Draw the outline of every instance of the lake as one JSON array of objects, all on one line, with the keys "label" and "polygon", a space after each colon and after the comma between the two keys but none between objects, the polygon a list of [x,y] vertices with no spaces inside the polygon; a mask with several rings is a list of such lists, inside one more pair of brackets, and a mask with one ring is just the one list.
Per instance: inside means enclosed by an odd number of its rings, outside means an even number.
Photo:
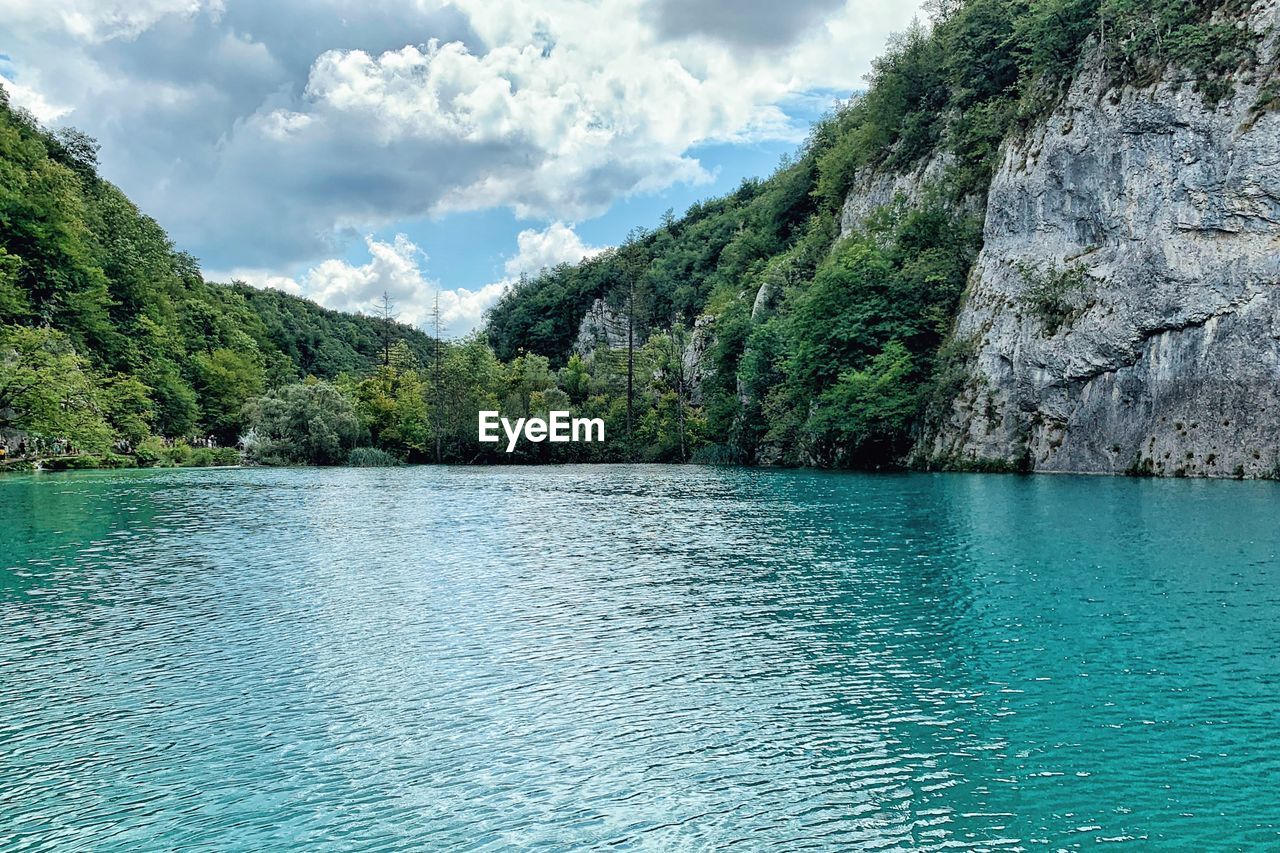
[{"label": "lake", "polygon": [[135,471],[0,477],[0,849],[351,849],[656,848],[1093,848],[1099,842],[1174,842],[1189,849],[1280,846],[1280,484],[966,475],[866,475],[659,466]]}]

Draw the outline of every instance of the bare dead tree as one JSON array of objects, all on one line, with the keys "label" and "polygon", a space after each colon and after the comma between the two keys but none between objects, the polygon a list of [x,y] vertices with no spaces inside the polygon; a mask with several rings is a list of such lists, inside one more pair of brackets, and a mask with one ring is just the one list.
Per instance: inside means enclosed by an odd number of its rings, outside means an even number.
[{"label": "bare dead tree", "polygon": [[642,242],[646,233],[643,229],[637,228],[630,232],[621,250],[627,253],[622,265],[627,291],[626,305],[627,321],[627,400],[626,411],[627,453],[629,458],[633,453],[634,403],[636,289],[641,277],[647,272],[649,263],[645,256],[645,249]]},{"label": "bare dead tree", "polygon": [[627,277],[628,288],[627,311],[627,397],[626,410],[627,452],[629,457],[634,449],[633,434],[634,376],[634,303],[635,275],[634,270],[628,268]]},{"label": "bare dead tree", "polygon": [[381,333],[383,348],[383,367],[390,366],[390,352],[395,323],[398,318],[395,302],[385,290],[374,306],[375,316],[382,321]]}]

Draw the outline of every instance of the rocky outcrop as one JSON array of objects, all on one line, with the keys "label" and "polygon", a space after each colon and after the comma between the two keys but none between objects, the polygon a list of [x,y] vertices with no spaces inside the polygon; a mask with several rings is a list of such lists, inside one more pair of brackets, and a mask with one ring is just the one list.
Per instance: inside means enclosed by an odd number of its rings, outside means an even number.
[{"label": "rocky outcrop", "polygon": [[928,189],[941,183],[950,167],[955,161],[955,156],[947,152],[942,152],[922,162],[918,167],[907,172],[888,172],[869,169],[858,174],[841,210],[841,236],[845,237],[862,228],[871,215],[885,206],[896,203],[915,205],[920,203]]},{"label": "rocky outcrop", "polygon": [[1280,465],[1280,114],[1255,110],[1268,70],[1276,67],[1280,0],[1259,3],[1251,23],[1258,31],[1271,30],[1261,46],[1262,73],[1239,76],[1233,97],[1208,107],[1190,82],[1171,78],[1151,88],[1110,91],[1099,68],[1081,73],[1061,107],[1024,138],[1008,143],[987,200],[984,241],[956,327],[954,349],[964,352],[959,394],[916,446],[920,460],[959,466],[1019,465],[1038,471],[1213,476],[1274,476]]},{"label": "rocky outcrop", "polygon": [[704,398],[703,387],[715,370],[709,355],[715,340],[715,317],[711,315],[702,315],[697,318],[689,335],[687,344],[682,355],[682,368],[689,385],[689,402],[693,405],[702,405]]},{"label": "rocky outcrop", "polygon": [[[573,348],[574,353],[588,358],[599,349],[626,350],[628,343],[627,317],[624,311],[610,306],[605,299],[597,298],[580,323],[578,335]],[[715,316],[703,315],[698,317],[688,335],[686,344],[681,354],[682,368],[686,380],[689,384],[689,402],[693,405],[701,405],[703,401],[703,386],[714,370],[708,354],[715,341]],[[637,350],[645,344],[644,336],[638,333],[633,344]]]},{"label": "rocky outcrop", "polygon": [[597,298],[584,316],[579,325],[578,335],[573,347],[575,353],[585,356],[591,353],[598,347],[615,348],[626,348],[628,344],[628,325],[626,313],[609,305],[604,298]]},{"label": "rocky outcrop", "polygon": [[782,286],[780,282],[772,280],[766,280],[759,287],[753,303],[751,314],[751,320],[753,324],[764,322],[770,316],[775,312],[782,295]]}]

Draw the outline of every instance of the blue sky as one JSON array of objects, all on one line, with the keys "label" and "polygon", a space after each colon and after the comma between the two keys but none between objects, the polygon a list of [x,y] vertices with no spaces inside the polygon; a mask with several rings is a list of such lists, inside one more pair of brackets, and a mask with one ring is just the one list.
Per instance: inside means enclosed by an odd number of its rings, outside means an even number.
[{"label": "blue sky", "polygon": [[74,125],[101,140],[101,171],[164,226],[179,246],[200,258],[207,277],[281,288],[342,310],[366,310],[384,289],[396,297],[404,320],[422,322],[438,293],[450,335],[463,334],[482,322],[484,311],[522,272],[583,257],[619,242],[634,225],[653,226],[668,207],[680,214],[696,200],[731,191],[744,177],[765,176],[801,141],[810,120],[856,88],[891,33],[909,25],[915,6],[882,0],[527,0],[517,3],[455,0],[0,0],[0,76],[11,98],[50,126]]},{"label": "blue sky", "polygon": [[[617,201],[601,215],[576,224],[574,231],[590,246],[608,246],[620,243],[634,226],[654,227],[669,208],[679,215],[697,201],[734,191],[744,178],[768,176],[777,166],[781,157],[797,150],[797,143],[788,139],[747,143],[709,145],[692,148],[689,153],[703,163],[715,178],[707,183],[677,184],[658,192],[640,194]],[[550,223],[537,220],[519,220],[510,209],[498,208],[458,213],[436,219],[428,218],[402,221],[374,232],[376,238],[389,241],[402,232],[429,253],[428,273],[446,286],[473,289],[501,278],[511,253],[511,235],[525,229],[544,227]],[[368,259],[364,244],[353,244],[345,259],[352,264]],[[817,116],[805,110],[794,115],[799,126],[805,126]]]}]

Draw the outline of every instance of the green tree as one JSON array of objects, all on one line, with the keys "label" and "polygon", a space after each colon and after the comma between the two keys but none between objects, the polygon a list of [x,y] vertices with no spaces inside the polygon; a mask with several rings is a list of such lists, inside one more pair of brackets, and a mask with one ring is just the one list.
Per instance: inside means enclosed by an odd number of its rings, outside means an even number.
[{"label": "green tree", "polygon": [[36,436],[70,441],[75,446],[88,450],[103,450],[110,446],[112,431],[105,418],[100,398],[99,381],[84,358],[77,354],[67,336],[52,329],[3,326],[0,330],[0,427],[22,430]]},{"label": "green tree", "polygon": [[844,371],[834,386],[822,394],[809,424],[814,438],[811,450],[816,461],[828,464],[893,464],[909,447],[909,428],[920,408],[922,385],[910,352],[900,341],[890,341],[865,369]]},{"label": "green tree", "polygon": [[207,353],[197,353],[192,360],[196,384],[202,404],[204,425],[225,445],[234,444],[242,431],[244,424],[243,414],[246,403],[261,394],[265,384],[263,368],[254,354],[219,348]]},{"label": "green tree", "polygon": [[146,385],[131,376],[116,374],[100,381],[100,397],[103,414],[113,433],[134,446],[150,435],[155,418],[155,408]]},{"label": "green tree", "polygon": [[591,382],[591,376],[585,363],[579,354],[574,353],[569,359],[565,367],[558,372],[558,381],[560,386],[566,393],[571,401],[576,404],[584,401],[589,393]]},{"label": "green tree", "polygon": [[273,390],[245,406],[244,419],[250,429],[245,450],[254,460],[267,464],[302,464],[335,465],[344,463],[361,435],[361,427],[353,405],[334,385],[325,382],[295,384]]}]

